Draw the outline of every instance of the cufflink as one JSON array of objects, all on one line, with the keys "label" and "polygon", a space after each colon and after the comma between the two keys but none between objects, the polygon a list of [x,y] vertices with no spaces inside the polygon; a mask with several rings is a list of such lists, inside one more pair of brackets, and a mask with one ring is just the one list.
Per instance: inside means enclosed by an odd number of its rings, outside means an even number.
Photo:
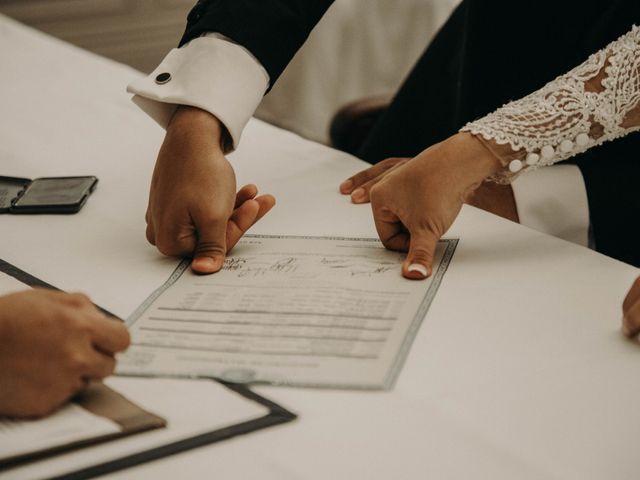
[{"label": "cufflink", "polygon": [[155,83],[159,85],[162,85],[168,83],[171,79],[171,74],[167,72],[165,72],[157,75],[155,79]]}]

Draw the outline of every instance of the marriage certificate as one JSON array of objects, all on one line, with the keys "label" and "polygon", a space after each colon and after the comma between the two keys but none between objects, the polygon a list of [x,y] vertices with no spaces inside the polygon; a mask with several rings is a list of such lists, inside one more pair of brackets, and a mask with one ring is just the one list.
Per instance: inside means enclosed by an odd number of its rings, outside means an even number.
[{"label": "marriage certificate", "polygon": [[455,250],[457,240],[441,240],[437,249],[432,276],[422,282],[401,277],[401,265],[405,255],[387,250],[377,239],[355,238],[246,235],[226,259],[222,271],[212,275],[196,275],[190,270],[188,261],[183,262],[165,284],[150,296],[127,321],[132,335],[132,346],[118,360],[118,373],[126,375],[196,377],[212,377],[236,383],[264,383],[333,388],[390,389],[408,353],[414,337],[434,298]]}]

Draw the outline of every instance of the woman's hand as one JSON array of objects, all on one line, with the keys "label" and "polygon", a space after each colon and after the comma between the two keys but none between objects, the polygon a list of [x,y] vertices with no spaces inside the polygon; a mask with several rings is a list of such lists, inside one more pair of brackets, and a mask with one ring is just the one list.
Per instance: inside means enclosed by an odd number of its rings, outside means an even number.
[{"label": "woman's hand", "polygon": [[[504,185],[493,182],[484,182],[466,199],[465,203],[514,222],[519,223],[519,218],[512,186],[508,184]],[[351,196],[352,202],[358,204],[370,202],[370,189],[388,173],[407,163],[412,158],[398,157],[393,157],[380,162],[367,169],[360,172],[344,181],[340,186],[340,192]]]},{"label": "woman's hand", "polygon": [[37,417],[45,415],[53,411],[86,386],[90,380],[98,380],[112,374],[115,366],[115,353],[125,350],[129,344],[129,334],[123,323],[108,318],[95,307],[86,296],[79,294],[69,294],[44,290],[33,290],[0,297],[0,416],[25,417]]},{"label": "woman's hand", "polygon": [[640,331],[640,276],[634,283],[627,295],[623,303],[623,323],[622,327],[624,334],[630,337],[636,336]]},{"label": "woman's hand", "polygon": [[370,189],[381,180],[389,173],[405,164],[411,160],[411,158],[396,157],[383,160],[349,178],[342,183],[339,188],[342,194],[349,194],[353,203],[359,204],[362,203],[368,203],[370,200]]},{"label": "woman's hand", "polygon": [[433,259],[438,241],[453,223],[466,199],[476,190],[483,180],[497,171],[502,165],[484,145],[470,134],[458,134],[431,147],[412,159],[389,159],[345,181],[340,187],[342,193],[351,195],[354,202],[361,203],[371,200],[375,224],[381,241],[389,249],[409,252],[401,270],[405,278],[422,279],[431,275]]}]

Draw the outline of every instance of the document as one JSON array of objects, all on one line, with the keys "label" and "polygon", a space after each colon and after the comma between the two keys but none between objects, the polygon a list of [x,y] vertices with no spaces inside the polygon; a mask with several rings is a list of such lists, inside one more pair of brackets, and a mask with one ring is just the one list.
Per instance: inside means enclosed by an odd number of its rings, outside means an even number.
[{"label": "document", "polygon": [[335,388],[387,389],[391,387],[403,363],[415,335],[439,287],[456,247],[457,240],[444,240],[439,243],[432,276],[424,281],[407,280],[401,276],[401,265],[405,255],[387,250],[377,239],[247,235],[237,244],[220,272],[206,276],[193,274],[184,261],[165,284],[147,299],[128,321],[133,344],[118,360],[118,374],[143,376],[212,377],[236,383],[262,383]]}]

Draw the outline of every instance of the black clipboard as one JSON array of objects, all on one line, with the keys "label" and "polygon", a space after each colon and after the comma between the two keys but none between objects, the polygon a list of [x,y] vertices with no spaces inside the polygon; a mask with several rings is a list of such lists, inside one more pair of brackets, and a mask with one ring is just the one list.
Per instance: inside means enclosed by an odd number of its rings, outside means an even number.
[{"label": "black clipboard", "polygon": [[[49,477],[50,480],[83,480],[114,472],[210,444],[278,425],[290,422],[296,419],[297,415],[289,411],[277,404],[257,394],[244,385],[231,383],[212,379],[238,394],[267,408],[270,412],[262,417],[171,443],[93,466],[69,472],[59,476]],[[0,258],[0,271],[33,288],[45,288],[59,291],[61,290],[5,261]],[[110,316],[118,318],[108,311],[96,305],[101,311]]]}]

